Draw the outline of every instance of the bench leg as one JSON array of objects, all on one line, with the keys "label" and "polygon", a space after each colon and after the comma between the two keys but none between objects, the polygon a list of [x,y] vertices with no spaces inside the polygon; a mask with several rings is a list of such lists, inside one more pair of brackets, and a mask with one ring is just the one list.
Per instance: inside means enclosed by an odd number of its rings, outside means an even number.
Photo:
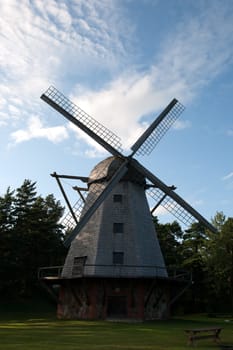
[{"label": "bench leg", "polygon": [[195,333],[194,335],[193,333],[189,335],[188,345],[190,346],[194,346],[194,342],[195,336],[194,338]]},{"label": "bench leg", "polygon": [[214,341],[218,344],[221,342],[220,335],[221,330],[217,330],[215,333],[215,336]]}]

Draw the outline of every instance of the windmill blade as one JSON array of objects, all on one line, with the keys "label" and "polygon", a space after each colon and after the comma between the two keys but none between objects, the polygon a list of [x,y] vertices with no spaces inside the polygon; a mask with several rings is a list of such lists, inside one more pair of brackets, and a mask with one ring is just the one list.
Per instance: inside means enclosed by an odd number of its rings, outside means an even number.
[{"label": "windmill blade", "polygon": [[133,151],[132,155],[136,154],[141,155],[150,154],[160,140],[172,125],[177,119],[184,110],[185,107],[176,99],[173,99],[169,104],[141,136],[131,148]]},{"label": "windmill blade", "polygon": [[103,202],[108,196],[114,187],[120,180],[125,174],[128,170],[127,165],[130,161],[127,159],[125,159],[112,177],[108,184],[105,188],[98,196],[96,200],[90,206],[82,217],[80,221],[72,232],[65,241],[64,245],[68,247],[81,230],[87,223],[88,221],[94,213]]},{"label": "windmill blade", "polygon": [[108,129],[94,119],[67,98],[53,86],[50,86],[48,90],[43,94],[41,95],[41,99],[43,100],[60,113],[71,122],[77,126],[112,154],[117,156],[121,156],[121,145],[120,138]]},{"label": "windmill blade", "polygon": [[61,225],[65,227],[65,229],[71,232],[76,226],[78,223],[80,219],[85,203],[85,200],[86,194],[83,201],[83,198],[79,198],[74,205],[73,204],[72,210],[75,215],[75,219],[70,210],[69,210],[61,220]]},{"label": "windmill blade", "polygon": [[155,211],[160,205],[164,208],[174,216],[185,225],[187,226],[191,226],[196,220],[196,218],[191,214],[183,207],[179,204],[167,194],[165,193],[161,190],[159,188],[151,187],[146,192],[156,203],[155,207],[152,209],[151,213]]},{"label": "windmill blade", "polygon": [[[193,217],[203,224],[207,228],[213,232],[217,231],[215,227],[210,223],[199,213],[177,194],[173,190],[173,188],[166,185],[158,178],[148,170],[141,165],[141,164],[134,160],[132,160],[132,165],[147,178],[151,181],[152,184],[162,192],[168,196],[164,199],[165,207],[168,211],[170,207],[172,215],[176,211],[176,216],[180,221],[186,214],[189,218],[187,222],[189,222],[190,218]],[[177,210],[172,210],[172,206],[174,209],[176,205]]]}]

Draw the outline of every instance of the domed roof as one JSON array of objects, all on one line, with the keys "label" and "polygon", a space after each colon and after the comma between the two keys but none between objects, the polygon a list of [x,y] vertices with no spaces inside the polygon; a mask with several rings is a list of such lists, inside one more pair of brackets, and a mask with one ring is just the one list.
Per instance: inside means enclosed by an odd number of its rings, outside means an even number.
[{"label": "domed roof", "polygon": [[[105,159],[96,165],[91,172],[89,176],[88,183],[89,185],[94,182],[96,182],[109,181],[123,163],[124,159],[120,157],[114,156],[112,156]],[[130,181],[135,182],[142,185],[145,185],[145,179],[143,175],[138,172],[135,168],[129,165],[127,173],[125,174],[121,180],[122,181]]]}]

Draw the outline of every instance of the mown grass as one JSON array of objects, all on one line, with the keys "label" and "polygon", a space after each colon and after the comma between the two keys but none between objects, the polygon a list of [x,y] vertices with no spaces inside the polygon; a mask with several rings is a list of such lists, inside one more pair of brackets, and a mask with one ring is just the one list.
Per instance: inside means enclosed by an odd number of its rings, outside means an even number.
[{"label": "mown grass", "polygon": [[[40,350],[44,349],[49,350],[87,350],[91,349],[96,350],[133,350],[160,350],[164,349],[181,350],[191,348],[187,346],[187,337],[183,330],[189,328],[207,326],[219,325],[223,327],[221,337],[224,344],[233,344],[233,320],[228,322],[221,318],[208,318],[201,315],[177,318],[167,321],[157,321],[141,323],[114,322],[106,321],[73,321],[69,320],[63,321],[56,319],[54,313],[38,312],[32,314],[29,311],[25,312],[2,312],[0,318],[0,349],[9,350]],[[199,350],[210,349],[218,349],[218,346],[210,339],[197,341],[197,347]]]}]

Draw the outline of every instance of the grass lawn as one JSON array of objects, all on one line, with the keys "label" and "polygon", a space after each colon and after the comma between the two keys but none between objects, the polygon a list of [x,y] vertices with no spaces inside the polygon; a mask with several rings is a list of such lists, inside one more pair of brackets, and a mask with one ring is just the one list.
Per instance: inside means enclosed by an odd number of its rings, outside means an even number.
[{"label": "grass lawn", "polygon": [[[110,350],[125,350],[129,349],[142,350],[151,350],[166,349],[181,350],[190,348],[187,344],[187,337],[183,329],[218,325],[223,327],[221,336],[223,344],[233,344],[233,320],[226,322],[224,318],[209,318],[202,316],[193,316],[177,318],[167,321],[157,321],[141,323],[112,322],[108,321],[63,321],[55,319],[55,313],[50,311],[46,313],[42,311],[31,314],[27,311],[1,312],[0,317],[0,349],[7,350],[35,350],[39,349],[54,350],[85,350],[89,349]],[[220,349],[211,339],[207,339],[198,341],[195,347],[200,350],[207,349]]]}]

